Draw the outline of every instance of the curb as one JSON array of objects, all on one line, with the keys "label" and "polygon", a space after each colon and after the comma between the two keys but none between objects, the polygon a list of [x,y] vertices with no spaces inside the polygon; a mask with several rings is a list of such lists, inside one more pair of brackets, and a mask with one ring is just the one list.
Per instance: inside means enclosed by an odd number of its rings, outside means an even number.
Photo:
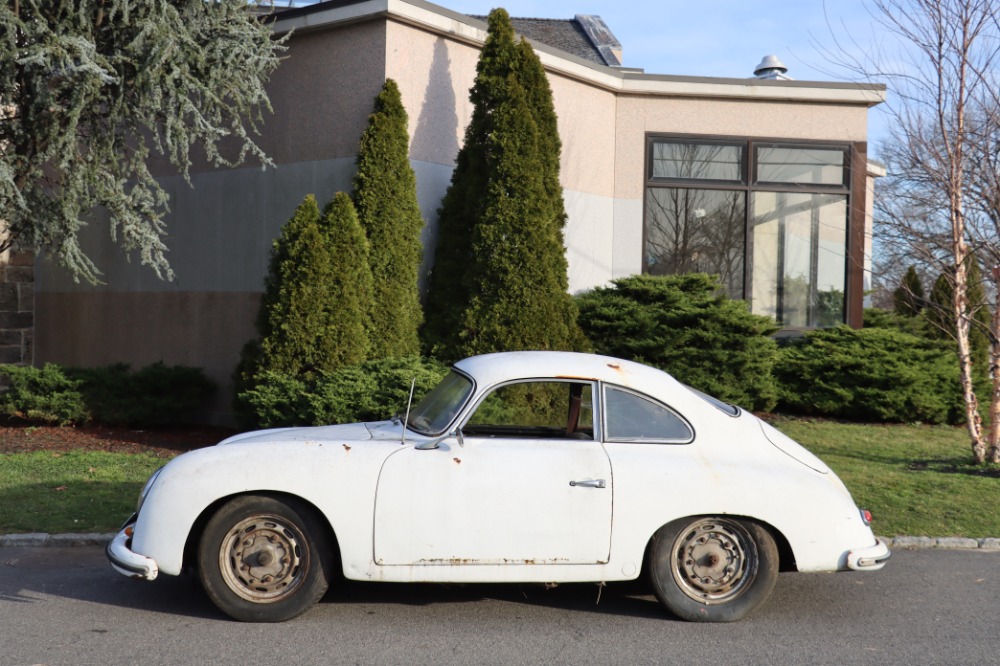
[{"label": "curb", "polygon": [[[1000,538],[929,537],[923,536],[898,536],[896,537],[879,537],[889,548],[915,550],[936,549],[1000,551]],[[0,547],[57,547],[80,546],[106,546],[113,538],[115,533],[73,533],[52,535],[45,533],[16,534],[0,535]]]}]

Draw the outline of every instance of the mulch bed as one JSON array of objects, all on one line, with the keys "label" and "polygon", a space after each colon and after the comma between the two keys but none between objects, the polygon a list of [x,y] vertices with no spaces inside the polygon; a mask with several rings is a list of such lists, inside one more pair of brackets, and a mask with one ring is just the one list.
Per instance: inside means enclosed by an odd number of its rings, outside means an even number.
[{"label": "mulch bed", "polygon": [[82,427],[61,427],[21,425],[0,425],[0,453],[44,451],[90,450],[129,453],[139,453],[146,452],[165,457],[169,457],[185,451],[212,445],[237,432],[227,428],[205,427],[151,429],[133,429],[125,427],[92,426]]}]

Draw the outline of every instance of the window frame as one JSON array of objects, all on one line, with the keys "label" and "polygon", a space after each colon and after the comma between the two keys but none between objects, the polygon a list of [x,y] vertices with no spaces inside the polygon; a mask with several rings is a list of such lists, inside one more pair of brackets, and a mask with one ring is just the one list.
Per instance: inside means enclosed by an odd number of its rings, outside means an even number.
[{"label": "window frame", "polygon": [[[600,412],[602,400],[597,396],[600,389],[600,382],[592,379],[573,378],[535,377],[533,378],[521,378],[502,382],[492,385],[479,396],[467,409],[457,429],[465,437],[487,439],[507,439],[578,442],[599,442],[599,433],[602,433],[602,421]],[[468,434],[466,429],[470,421],[485,401],[498,390],[513,385],[530,383],[565,384],[579,384],[590,385],[591,391],[593,426],[593,431],[590,439],[583,439],[569,435],[544,437],[506,435]]]},{"label": "window frame", "polygon": [[[860,317],[853,314],[852,298],[855,288],[852,270],[860,226],[861,243],[863,242],[864,226],[863,209],[859,217],[858,201],[863,205],[866,193],[858,190],[857,173],[861,163],[857,155],[858,145],[849,141],[807,140],[792,140],[787,138],[647,132],[645,137],[642,205],[641,272],[646,275],[646,252],[648,241],[649,190],[662,188],[737,191],[743,193],[744,201],[742,298],[753,312],[752,276],[754,271],[752,222],[753,210],[753,193],[758,192],[828,194],[844,194],[846,205],[844,263],[844,294],[843,323],[860,326]],[[653,177],[654,144],[665,141],[683,144],[744,145],[741,168],[745,179],[741,182],[700,179]],[[817,184],[757,182],[758,147],[775,148],[816,148],[826,150],[834,149],[843,151],[843,180],[841,184]],[[814,327],[791,326],[779,322],[782,331],[810,330]]]}]

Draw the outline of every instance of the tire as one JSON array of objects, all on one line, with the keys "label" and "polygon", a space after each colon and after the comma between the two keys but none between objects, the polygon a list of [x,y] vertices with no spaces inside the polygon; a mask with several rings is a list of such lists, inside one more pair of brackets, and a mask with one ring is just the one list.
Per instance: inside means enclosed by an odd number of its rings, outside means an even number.
[{"label": "tire", "polygon": [[329,533],[308,508],[297,502],[261,496],[241,496],[226,503],[209,519],[202,534],[198,550],[199,577],[206,594],[219,609],[234,619],[249,622],[281,622],[298,616],[319,600],[327,591],[333,572]]},{"label": "tire", "polygon": [[766,529],[754,522],[722,517],[705,517],[675,521],[663,527],[654,535],[650,550],[649,573],[656,596],[666,608],[681,619],[702,622],[729,622],[739,620],[764,603],[770,595],[776,582],[779,566],[779,555],[774,539]]}]

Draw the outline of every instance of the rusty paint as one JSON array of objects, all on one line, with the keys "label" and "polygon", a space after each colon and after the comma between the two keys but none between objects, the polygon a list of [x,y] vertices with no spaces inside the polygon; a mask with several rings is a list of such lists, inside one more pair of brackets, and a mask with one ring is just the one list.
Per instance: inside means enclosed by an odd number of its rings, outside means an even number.
[{"label": "rusty paint", "polygon": [[345,443],[341,446],[343,446],[344,450],[348,452],[350,451],[352,447]]},{"label": "rusty paint", "polygon": [[462,460],[456,457],[453,459],[456,464],[461,464]]},{"label": "rusty paint", "polygon": [[621,366],[619,364],[615,363],[608,363],[607,366],[608,367],[614,370],[620,371],[621,370]]}]

